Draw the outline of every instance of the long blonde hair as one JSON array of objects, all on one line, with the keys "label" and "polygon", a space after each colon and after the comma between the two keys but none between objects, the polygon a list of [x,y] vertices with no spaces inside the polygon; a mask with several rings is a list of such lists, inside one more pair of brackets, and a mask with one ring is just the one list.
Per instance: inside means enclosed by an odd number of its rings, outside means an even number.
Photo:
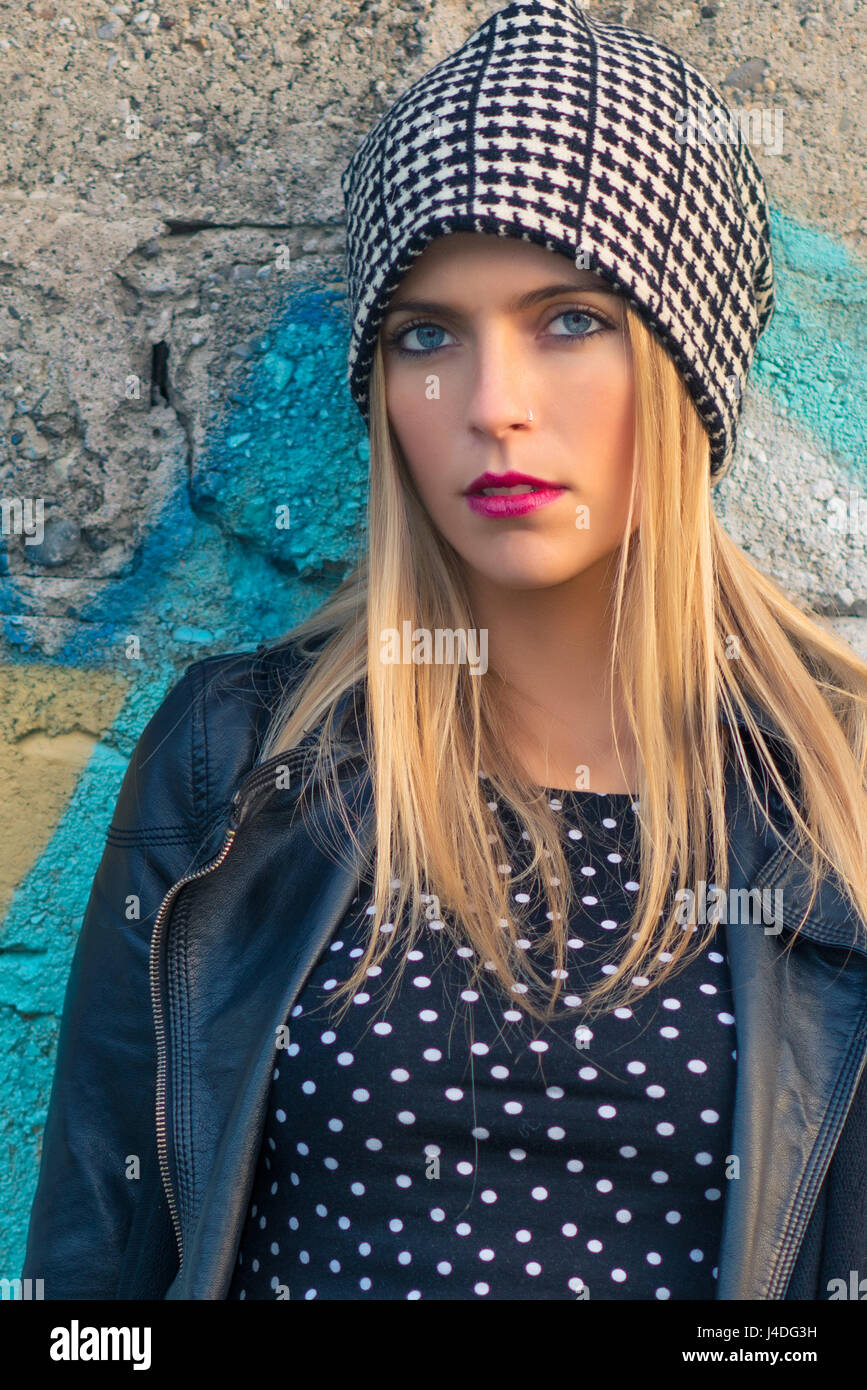
[{"label": "long blonde hair", "polygon": [[[799,856],[809,847],[812,891],[803,926],[826,867],[832,867],[860,916],[867,921],[867,666],[810,610],[798,606],[740,550],[719,524],[710,499],[708,438],[680,376],[662,345],[627,305],[635,385],[635,460],[630,507],[617,563],[609,689],[620,688],[638,756],[637,818],[640,882],[629,938],[611,962],[617,966],[582,999],[583,1016],[631,1002],[645,986],[667,979],[705,946],[712,933],[686,932],[673,890],[706,882],[728,891],[725,748],[738,760],[754,803],[765,816],[738,722],[739,713],[758,760],[793,821]],[[437,902],[445,933],[477,954],[476,972],[493,972],[516,1005],[538,1019],[550,1018],[561,989],[573,892],[558,827],[545,793],[514,763],[492,675],[471,675],[466,664],[383,664],[378,635],[409,620],[414,628],[470,629],[474,625],[459,563],[422,506],[388,419],[380,344],[372,368],[367,550],[354,570],[320,609],[281,639],[304,652],[309,638],[325,639],[301,681],[277,706],[258,761],[295,747],[315,730],[313,777],[360,851],[351,815],[344,804],[334,754],[336,703],[353,688],[364,691],[365,746],[375,809],[375,848],[368,871],[375,908],[366,949],[340,990],[344,1011],[398,939],[406,939],[401,969]],[[525,935],[513,891],[522,878],[533,879],[546,893],[555,965],[553,987],[537,975],[517,942]],[[521,873],[508,873],[523,853],[519,843],[503,844],[503,827],[488,802],[512,808],[532,853]],[[750,706],[771,716],[795,770],[795,787],[779,766]],[[640,527],[631,533],[639,467],[641,476]],[[534,1004],[532,984],[541,985],[544,1004]]]}]

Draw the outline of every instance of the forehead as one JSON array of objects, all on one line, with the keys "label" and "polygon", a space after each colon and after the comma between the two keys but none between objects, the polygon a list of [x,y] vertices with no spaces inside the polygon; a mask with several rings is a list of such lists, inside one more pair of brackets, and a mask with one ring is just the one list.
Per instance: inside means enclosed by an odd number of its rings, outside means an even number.
[{"label": "forehead", "polygon": [[499,289],[513,288],[517,294],[549,284],[558,286],[561,292],[571,289],[618,295],[616,288],[591,270],[581,267],[564,255],[518,237],[504,237],[481,233],[456,232],[440,236],[429,242],[404,275],[388,302],[391,306],[408,295],[459,294],[478,284],[482,275]]}]

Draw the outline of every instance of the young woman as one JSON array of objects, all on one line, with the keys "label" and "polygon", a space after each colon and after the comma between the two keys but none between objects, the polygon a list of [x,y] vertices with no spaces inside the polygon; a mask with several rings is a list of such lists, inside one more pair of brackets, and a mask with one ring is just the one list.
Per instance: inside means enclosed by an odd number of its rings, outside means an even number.
[{"label": "young woman", "polygon": [[[45,1278],[45,1297],[203,1299],[827,1299],[867,1263],[863,1159],[867,1142],[867,719],[867,666],[756,568],[718,525],[709,486],[730,464],[743,382],[774,296],[762,179],[740,137],[709,145],[683,137],[684,107],[721,100],[688,65],[646,35],[590,20],[577,4],[510,4],[407,92],[361,145],[345,177],[353,322],[349,384],[371,431],[369,523],[365,558],[321,610],[273,647],[194,663],[146,728],[127,773],[73,963],[24,1275]],[[124,914],[130,892],[141,897],[140,921]]]}]

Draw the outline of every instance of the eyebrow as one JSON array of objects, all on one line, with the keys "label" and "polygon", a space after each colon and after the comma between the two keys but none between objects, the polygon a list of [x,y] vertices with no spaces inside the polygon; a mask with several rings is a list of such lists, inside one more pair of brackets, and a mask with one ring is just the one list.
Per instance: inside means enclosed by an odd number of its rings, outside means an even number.
[{"label": "eyebrow", "polygon": [[[577,282],[561,282],[538,288],[507,302],[506,310],[510,312],[520,312],[545,300],[559,295],[592,292],[615,294],[613,288],[604,287],[594,280],[593,284]],[[393,314],[403,310],[430,313],[450,313],[460,318],[459,311],[447,304],[431,300],[411,299],[402,299],[391,306],[384,316],[383,322]]]}]

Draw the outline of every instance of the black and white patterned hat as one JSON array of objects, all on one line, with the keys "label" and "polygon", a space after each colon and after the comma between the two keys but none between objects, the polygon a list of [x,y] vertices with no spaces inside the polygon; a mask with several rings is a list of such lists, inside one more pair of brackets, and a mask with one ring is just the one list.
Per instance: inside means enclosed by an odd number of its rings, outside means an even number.
[{"label": "black and white patterned hat", "polygon": [[578,0],[516,0],[490,17],[454,52],[417,80],[379,120],[357,149],[341,177],[347,220],[347,275],[352,322],[347,375],[351,392],[369,427],[369,380],[377,333],[389,301],[413,261],[431,240],[451,232],[472,231],[517,237],[559,252],[608,281],[657,334],[678,367],[710,437],[712,478],[719,479],[731,463],[744,388],[756,343],[774,311],[774,280],[766,188],[736,120],[718,92],[687,62],[651,36],[589,17]]}]

